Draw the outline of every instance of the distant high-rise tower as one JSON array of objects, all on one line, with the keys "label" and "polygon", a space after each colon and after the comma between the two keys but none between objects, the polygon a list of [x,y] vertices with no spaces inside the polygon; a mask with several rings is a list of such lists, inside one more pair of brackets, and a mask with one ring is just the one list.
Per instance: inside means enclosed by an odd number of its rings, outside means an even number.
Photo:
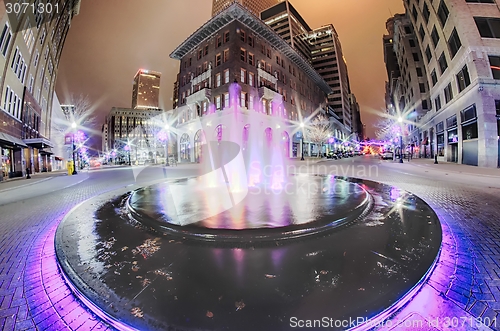
[{"label": "distant high-rise tower", "polygon": [[159,93],[160,81],[161,73],[153,71],[140,69],[137,73],[134,78],[134,82],[132,100],[132,108],[137,109],[146,109],[159,108]]},{"label": "distant high-rise tower", "polygon": [[212,13],[212,17],[223,10],[228,7],[235,2],[239,3],[245,7],[254,14],[258,16],[261,12],[268,8],[274,6],[282,0],[213,0]]}]

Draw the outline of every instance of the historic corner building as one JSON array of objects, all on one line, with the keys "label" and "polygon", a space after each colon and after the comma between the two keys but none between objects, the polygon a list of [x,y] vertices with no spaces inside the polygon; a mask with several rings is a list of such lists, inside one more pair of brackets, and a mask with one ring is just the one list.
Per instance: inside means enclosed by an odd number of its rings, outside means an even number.
[{"label": "historic corner building", "polygon": [[[406,17],[395,17],[395,20],[409,19],[409,27],[404,33],[411,35],[412,45],[405,47],[405,53],[416,54],[414,63],[399,60],[399,70],[408,83],[402,99],[411,100],[417,92],[423,97],[417,102],[421,107],[422,113],[417,116],[414,127],[409,136],[410,141],[420,148],[421,154],[432,157],[437,153],[439,159],[464,164],[488,167],[500,167],[500,123],[500,11],[494,0],[442,0],[438,1],[420,0],[405,0]],[[418,78],[417,82],[426,83],[429,89],[416,90],[411,88],[410,77],[414,70],[416,78],[421,74],[424,79]],[[394,42],[394,50],[406,45],[398,45],[395,37]],[[406,109],[416,106],[410,102],[405,105]],[[424,102],[427,109],[423,109]]]},{"label": "historic corner building", "polygon": [[[79,11],[80,0],[58,0],[46,5],[44,13],[28,10],[20,12],[13,1],[0,1],[0,68],[3,68],[0,79],[0,178],[24,176],[27,168],[32,172],[50,171],[53,157],[51,149],[55,145],[50,141],[51,131],[51,118],[53,99],[59,61],[71,20]],[[22,1],[30,4],[38,1],[34,1]]]},{"label": "historic corner building", "polygon": [[[178,139],[178,156],[180,161],[199,161],[201,154],[201,145],[206,141],[231,140],[245,147],[250,140],[253,146],[265,147],[265,142],[278,142],[285,157],[296,157],[302,154],[301,121],[319,108],[326,109],[327,95],[332,92],[330,86],[314,69],[309,62],[258,17],[238,3],[234,3],[213,17],[175,49],[169,57],[180,60],[180,68],[178,90],[178,108],[174,110],[177,119],[176,132]],[[310,145],[304,148],[310,150]]]}]

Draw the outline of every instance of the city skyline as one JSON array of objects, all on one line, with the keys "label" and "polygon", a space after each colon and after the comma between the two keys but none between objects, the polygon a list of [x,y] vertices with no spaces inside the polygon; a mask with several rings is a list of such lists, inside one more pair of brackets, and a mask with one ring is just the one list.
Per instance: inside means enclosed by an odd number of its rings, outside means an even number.
[{"label": "city skyline", "polygon": [[[132,2],[120,3],[122,9],[120,18],[112,26],[106,18],[118,3],[113,0],[97,6],[91,2],[82,7],[80,14],[72,24],[61,60],[57,91],[61,103],[78,87],[80,93],[87,94],[97,105],[97,114],[102,122],[107,111],[112,107],[128,107],[132,87],[132,76],[141,68],[162,72],[163,77],[160,93],[160,108],[171,109],[173,87],[179,63],[164,56],[169,53],[211,16],[212,1],[195,0],[188,3],[166,3],[159,1],[151,1],[140,6]],[[332,23],[338,32],[349,68],[351,87],[359,102],[363,121],[366,125],[368,137],[373,137],[375,130],[372,126],[378,118],[372,111],[383,111],[384,103],[384,86],[386,79],[381,42],[385,29],[385,22],[391,13],[403,12],[402,0],[386,0],[386,6],[375,5],[367,0],[363,12],[354,12],[361,5],[335,4],[318,0],[318,6],[308,6],[306,1],[298,0],[291,3],[314,28]],[[158,8],[164,8],[172,16],[155,19],[154,12],[164,12]],[[139,10],[151,13],[142,20],[135,17]],[[174,22],[174,18],[190,16],[180,24]],[[137,21],[132,32],[127,22],[133,19]],[[197,14],[189,16],[190,8],[198,8]],[[107,75],[102,75],[102,65],[106,65]],[[151,23],[151,29],[137,29],[138,26],[144,27]],[[352,17],[358,18],[362,25],[355,22]],[[364,85],[366,81],[374,82],[369,86]],[[367,53],[374,61],[367,61]],[[128,38],[115,38],[125,34]],[[113,54],[120,54],[119,58],[113,58]],[[84,38],[90,34],[94,38]],[[77,68],[73,63],[81,63]],[[173,30],[177,33],[164,33]]]}]

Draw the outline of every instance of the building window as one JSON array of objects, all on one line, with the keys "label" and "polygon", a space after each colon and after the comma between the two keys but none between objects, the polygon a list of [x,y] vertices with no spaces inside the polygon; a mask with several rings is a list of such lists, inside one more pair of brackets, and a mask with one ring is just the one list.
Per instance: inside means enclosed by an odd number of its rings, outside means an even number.
[{"label": "building window", "polygon": [[462,45],[456,29],[454,29],[448,41],[448,45],[450,50],[451,56],[451,58],[452,60]]},{"label": "building window", "polygon": [[500,56],[489,56],[490,66],[492,73],[494,79],[499,80],[500,80]]},{"label": "building window", "polygon": [[247,71],[246,70],[242,68],[240,72],[240,80],[242,83],[246,83],[246,75]]},{"label": "building window", "polygon": [[217,54],[215,60],[215,65],[216,67],[221,65],[221,54]]},{"label": "building window", "polygon": [[428,21],[429,23],[430,12],[426,2],[424,2],[424,4],[422,12],[424,19],[427,25]]},{"label": "building window", "polygon": [[431,33],[431,37],[434,47],[435,48],[436,48],[440,38],[439,37],[436,27],[434,26],[432,31]]},{"label": "building window", "polygon": [[205,45],[204,50],[204,56],[208,55],[208,51],[209,47],[208,45]]},{"label": "building window", "polygon": [[245,49],[241,48],[240,51],[240,60],[246,62],[247,54]]},{"label": "building window", "polygon": [[444,91],[445,97],[445,101],[446,103],[450,102],[453,98],[453,95],[452,86],[450,82],[445,88]]},{"label": "building window", "polygon": [[249,95],[248,101],[249,100],[248,108],[250,109],[254,109],[254,99],[252,95]]},{"label": "building window", "polygon": [[241,92],[240,95],[240,106],[243,107],[247,107],[247,93],[245,92]]},{"label": "building window", "polygon": [[249,73],[248,78],[248,84],[253,87],[254,87],[254,83],[255,79],[254,77],[255,77],[254,73]]},{"label": "building window", "polygon": [[435,86],[437,82],[437,75],[435,69],[434,69],[431,74],[432,86]]},{"label": "building window", "polygon": [[3,56],[5,56],[7,52],[12,37],[12,33],[10,29],[10,26],[6,23],[2,31],[2,33],[0,37],[0,48],[2,52]]},{"label": "building window", "polygon": [[226,31],[224,34],[224,43],[230,42],[229,41],[229,31]]},{"label": "building window", "polygon": [[271,49],[269,48],[267,48],[266,54],[268,58],[271,58]]},{"label": "building window", "polygon": [[435,105],[436,111],[439,111],[441,108],[441,102],[440,95],[438,95],[435,99],[434,101]]},{"label": "building window", "polygon": [[459,92],[463,91],[466,87],[470,85],[470,77],[468,71],[467,65],[465,65],[457,75],[457,77],[456,75]]},{"label": "building window", "polygon": [[419,34],[421,38],[422,42],[425,37],[425,31],[422,25],[422,23],[419,28]]},{"label": "building window", "polygon": [[216,88],[221,86],[221,74],[219,73],[217,73],[215,77],[216,78],[215,81],[215,86]]},{"label": "building window", "polygon": [[425,84],[423,83],[419,83],[419,87],[420,93],[425,93],[426,91]]},{"label": "building window", "polygon": [[441,74],[442,74],[446,71],[447,67],[448,67],[446,58],[444,52],[443,52],[438,60]]},{"label": "building window", "polygon": [[230,77],[229,73],[229,69],[225,69],[227,70],[224,70],[224,84],[230,83],[229,82]]},{"label": "building window", "polygon": [[203,51],[204,50],[200,49],[198,51],[198,57],[197,58],[198,60],[202,58],[203,54]]},{"label": "building window", "polygon": [[246,41],[246,35],[245,31],[240,29],[240,37],[241,41],[245,43]]},{"label": "building window", "polygon": [[419,59],[418,53],[412,53],[413,59],[416,63],[417,61],[418,63]]},{"label": "building window", "polygon": [[413,39],[409,39],[409,43],[410,47],[416,47],[415,41]]},{"label": "building window", "polygon": [[428,101],[426,100],[422,100],[422,108],[423,110],[427,110],[428,108]]},{"label": "building window", "polygon": [[417,9],[416,8],[414,4],[413,3],[412,10],[412,15],[415,21],[417,21],[418,15]]},{"label": "building window", "polygon": [[444,1],[445,0],[441,0],[437,13],[439,21],[440,21],[442,26],[444,27],[446,23],[447,19],[449,15],[449,11]]},{"label": "building window", "polygon": [[253,66],[255,65],[255,59],[253,54],[252,53],[248,53],[248,63]]},{"label": "building window", "polygon": [[417,77],[422,77],[423,75],[422,68],[418,67],[416,69]]},{"label": "building window", "polygon": [[229,49],[225,49],[227,50],[224,50],[223,55],[223,61],[224,63],[228,61],[229,57]]},{"label": "building window", "polygon": [[221,108],[221,98],[220,96],[216,96],[215,99],[215,105],[217,110],[220,110]]},{"label": "building window", "polygon": [[254,47],[254,39],[250,34],[247,39],[248,39],[248,44],[252,47]]},{"label": "building window", "polygon": [[216,47],[220,47],[222,45],[222,41],[221,36],[217,36],[216,41]]},{"label": "building window", "polygon": [[486,38],[500,38],[500,18],[492,18],[478,17],[474,17],[475,22],[481,37]]},{"label": "building window", "polygon": [[224,93],[224,103],[223,107],[226,108],[230,107],[230,98],[229,93]]},{"label": "building window", "polygon": [[430,62],[432,58],[432,54],[429,46],[427,46],[425,51],[427,62],[428,63]]}]

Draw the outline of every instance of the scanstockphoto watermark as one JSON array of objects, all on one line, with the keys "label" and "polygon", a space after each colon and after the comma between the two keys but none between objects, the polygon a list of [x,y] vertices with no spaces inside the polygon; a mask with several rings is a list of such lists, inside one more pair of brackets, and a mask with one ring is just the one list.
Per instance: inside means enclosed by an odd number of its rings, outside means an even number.
[{"label": "scanstockphoto watermark", "polygon": [[392,328],[410,330],[427,330],[431,328],[437,329],[442,327],[447,329],[466,328],[476,329],[482,326],[488,326],[497,327],[497,319],[488,317],[482,318],[475,318],[471,316],[464,316],[460,317],[454,316],[441,316],[428,319],[382,320],[381,321],[371,320],[365,317],[361,317],[345,319],[336,319],[328,317],[324,317],[320,319],[300,319],[292,316],[289,320],[290,327],[295,328],[333,328],[347,330],[362,325],[371,329],[383,328]]},{"label": "scanstockphoto watermark", "polygon": [[269,164],[265,165],[255,161],[250,164],[249,173],[258,173],[264,175],[265,177],[269,177],[277,173],[282,173],[286,175],[305,173],[312,173],[317,174],[359,178],[378,177],[379,173],[379,165],[347,164],[336,165],[338,164],[329,165],[306,162],[305,164],[295,165],[296,164],[278,165]]}]

